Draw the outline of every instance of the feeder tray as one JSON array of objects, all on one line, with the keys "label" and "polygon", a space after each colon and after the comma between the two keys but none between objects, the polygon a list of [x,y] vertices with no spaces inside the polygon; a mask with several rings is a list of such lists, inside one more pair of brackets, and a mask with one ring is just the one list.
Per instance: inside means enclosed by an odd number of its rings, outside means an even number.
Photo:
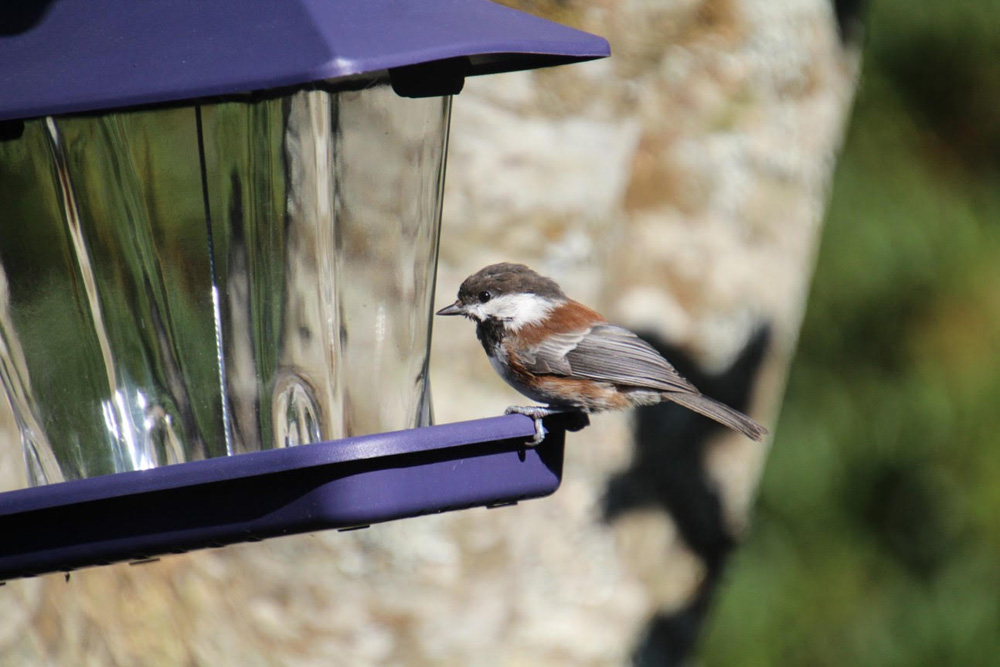
[{"label": "feeder tray", "polygon": [[122,561],[141,561],[172,553],[326,529],[351,530],[386,521],[481,506],[494,507],[552,494],[561,484],[565,431],[579,430],[589,422],[584,414],[566,413],[546,418],[547,438],[535,448],[527,445],[534,433],[533,420],[522,415],[511,415],[216,458],[0,493],[0,534],[7,536],[0,545],[0,582]]}]

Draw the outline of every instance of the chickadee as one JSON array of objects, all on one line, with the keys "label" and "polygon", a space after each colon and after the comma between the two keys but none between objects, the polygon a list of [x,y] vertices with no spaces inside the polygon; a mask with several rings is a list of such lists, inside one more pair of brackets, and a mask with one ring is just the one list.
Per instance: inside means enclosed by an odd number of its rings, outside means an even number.
[{"label": "chickadee", "polygon": [[495,371],[517,391],[546,406],[510,407],[505,413],[521,413],[535,419],[536,434],[533,444],[540,443],[545,433],[540,419],[566,408],[589,413],[672,401],[760,442],[767,430],[744,414],[700,393],[697,388],[680,375],[654,348],[627,329],[611,324],[595,311],[567,297],[557,283],[520,264],[504,263],[491,265],[468,277],[461,285],[456,302],[438,311],[436,315],[461,315],[475,321],[477,335]]}]

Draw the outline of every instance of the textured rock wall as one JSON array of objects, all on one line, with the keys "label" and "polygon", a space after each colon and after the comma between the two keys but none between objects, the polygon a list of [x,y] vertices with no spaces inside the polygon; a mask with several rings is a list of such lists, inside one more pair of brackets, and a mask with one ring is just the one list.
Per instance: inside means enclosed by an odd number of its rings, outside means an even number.
[{"label": "textured rock wall", "polygon": [[[802,312],[828,183],[856,79],[857,53],[840,42],[832,8],[826,0],[565,0],[525,0],[518,7],[609,37],[615,57],[601,62],[470,80],[454,106],[437,301],[448,304],[463,277],[494,260],[521,261],[558,280],[570,295],[601,310],[611,319],[650,334],[703,390],[741,405],[772,425]],[[726,555],[743,530],[766,448],[670,410],[594,417],[592,427],[570,437],[562,489],[550,498],[496,510],[476,510],[373,527],[365,531],[301,536],[175,557],[144,566],[115,566],[9,584],[0,590],[0,651],[7,664],[399,664],[556,665],[621,664],[639,656],[664,664],[686,652]],[[494,376],[467,321],[436,322],[432,376],[438,422],[492,415],[523,400]],[[1,446],[4,488],[21,485],[17,446]]]}]

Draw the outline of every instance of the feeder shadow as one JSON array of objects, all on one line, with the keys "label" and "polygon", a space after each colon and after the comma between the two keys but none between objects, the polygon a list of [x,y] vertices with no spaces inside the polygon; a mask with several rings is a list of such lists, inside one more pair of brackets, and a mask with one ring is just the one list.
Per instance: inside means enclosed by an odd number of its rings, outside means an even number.
[{"label": "feeder shadow", "polygon": [[16,1],[0,4],[0,35],[14,35],[26,32],[39,24],[47,13],[50,7],[57,0],[26,0]]},{"label": "feeder shadow", "polygon": [[[671,614],[658,614],[651,619],[633,653],[633,663],[641,665],[678,665],[685,661],[693,646],[716,584],[736,540],[727,528],[720,496],[713,482],[707,477],[703,462],[708,439],[724,427],[671,402],[638,409],[636,413],[634,458],[630,468],[610,479],[604,498],[604,520],[612,522],[629,512],[642,509],[661,508],[671,517],[684,541],[706,565],[706,579],[688,607]],[[756,378],[770,343],[770,328],[765,326],[754,334],[731,367],[715,376],[701,370],[688,355],[654,336],[642,335],[701,391],[737,409],[745,410]]]}]

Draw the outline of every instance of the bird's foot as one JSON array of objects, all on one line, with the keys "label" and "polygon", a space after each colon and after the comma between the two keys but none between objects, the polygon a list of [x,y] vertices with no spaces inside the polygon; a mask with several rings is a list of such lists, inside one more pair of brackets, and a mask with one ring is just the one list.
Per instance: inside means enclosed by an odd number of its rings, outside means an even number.
[{"label": "bird's foot", "polygon": [[521,414],[529,417],[534,420],[535,434],[533,438],[529,443],[530,446],[537,446],[545,439],[546,431],[542,422],[543,418],[561,411],[541,406],[510,406],[505,411],[505,415],[514,414]]}]

